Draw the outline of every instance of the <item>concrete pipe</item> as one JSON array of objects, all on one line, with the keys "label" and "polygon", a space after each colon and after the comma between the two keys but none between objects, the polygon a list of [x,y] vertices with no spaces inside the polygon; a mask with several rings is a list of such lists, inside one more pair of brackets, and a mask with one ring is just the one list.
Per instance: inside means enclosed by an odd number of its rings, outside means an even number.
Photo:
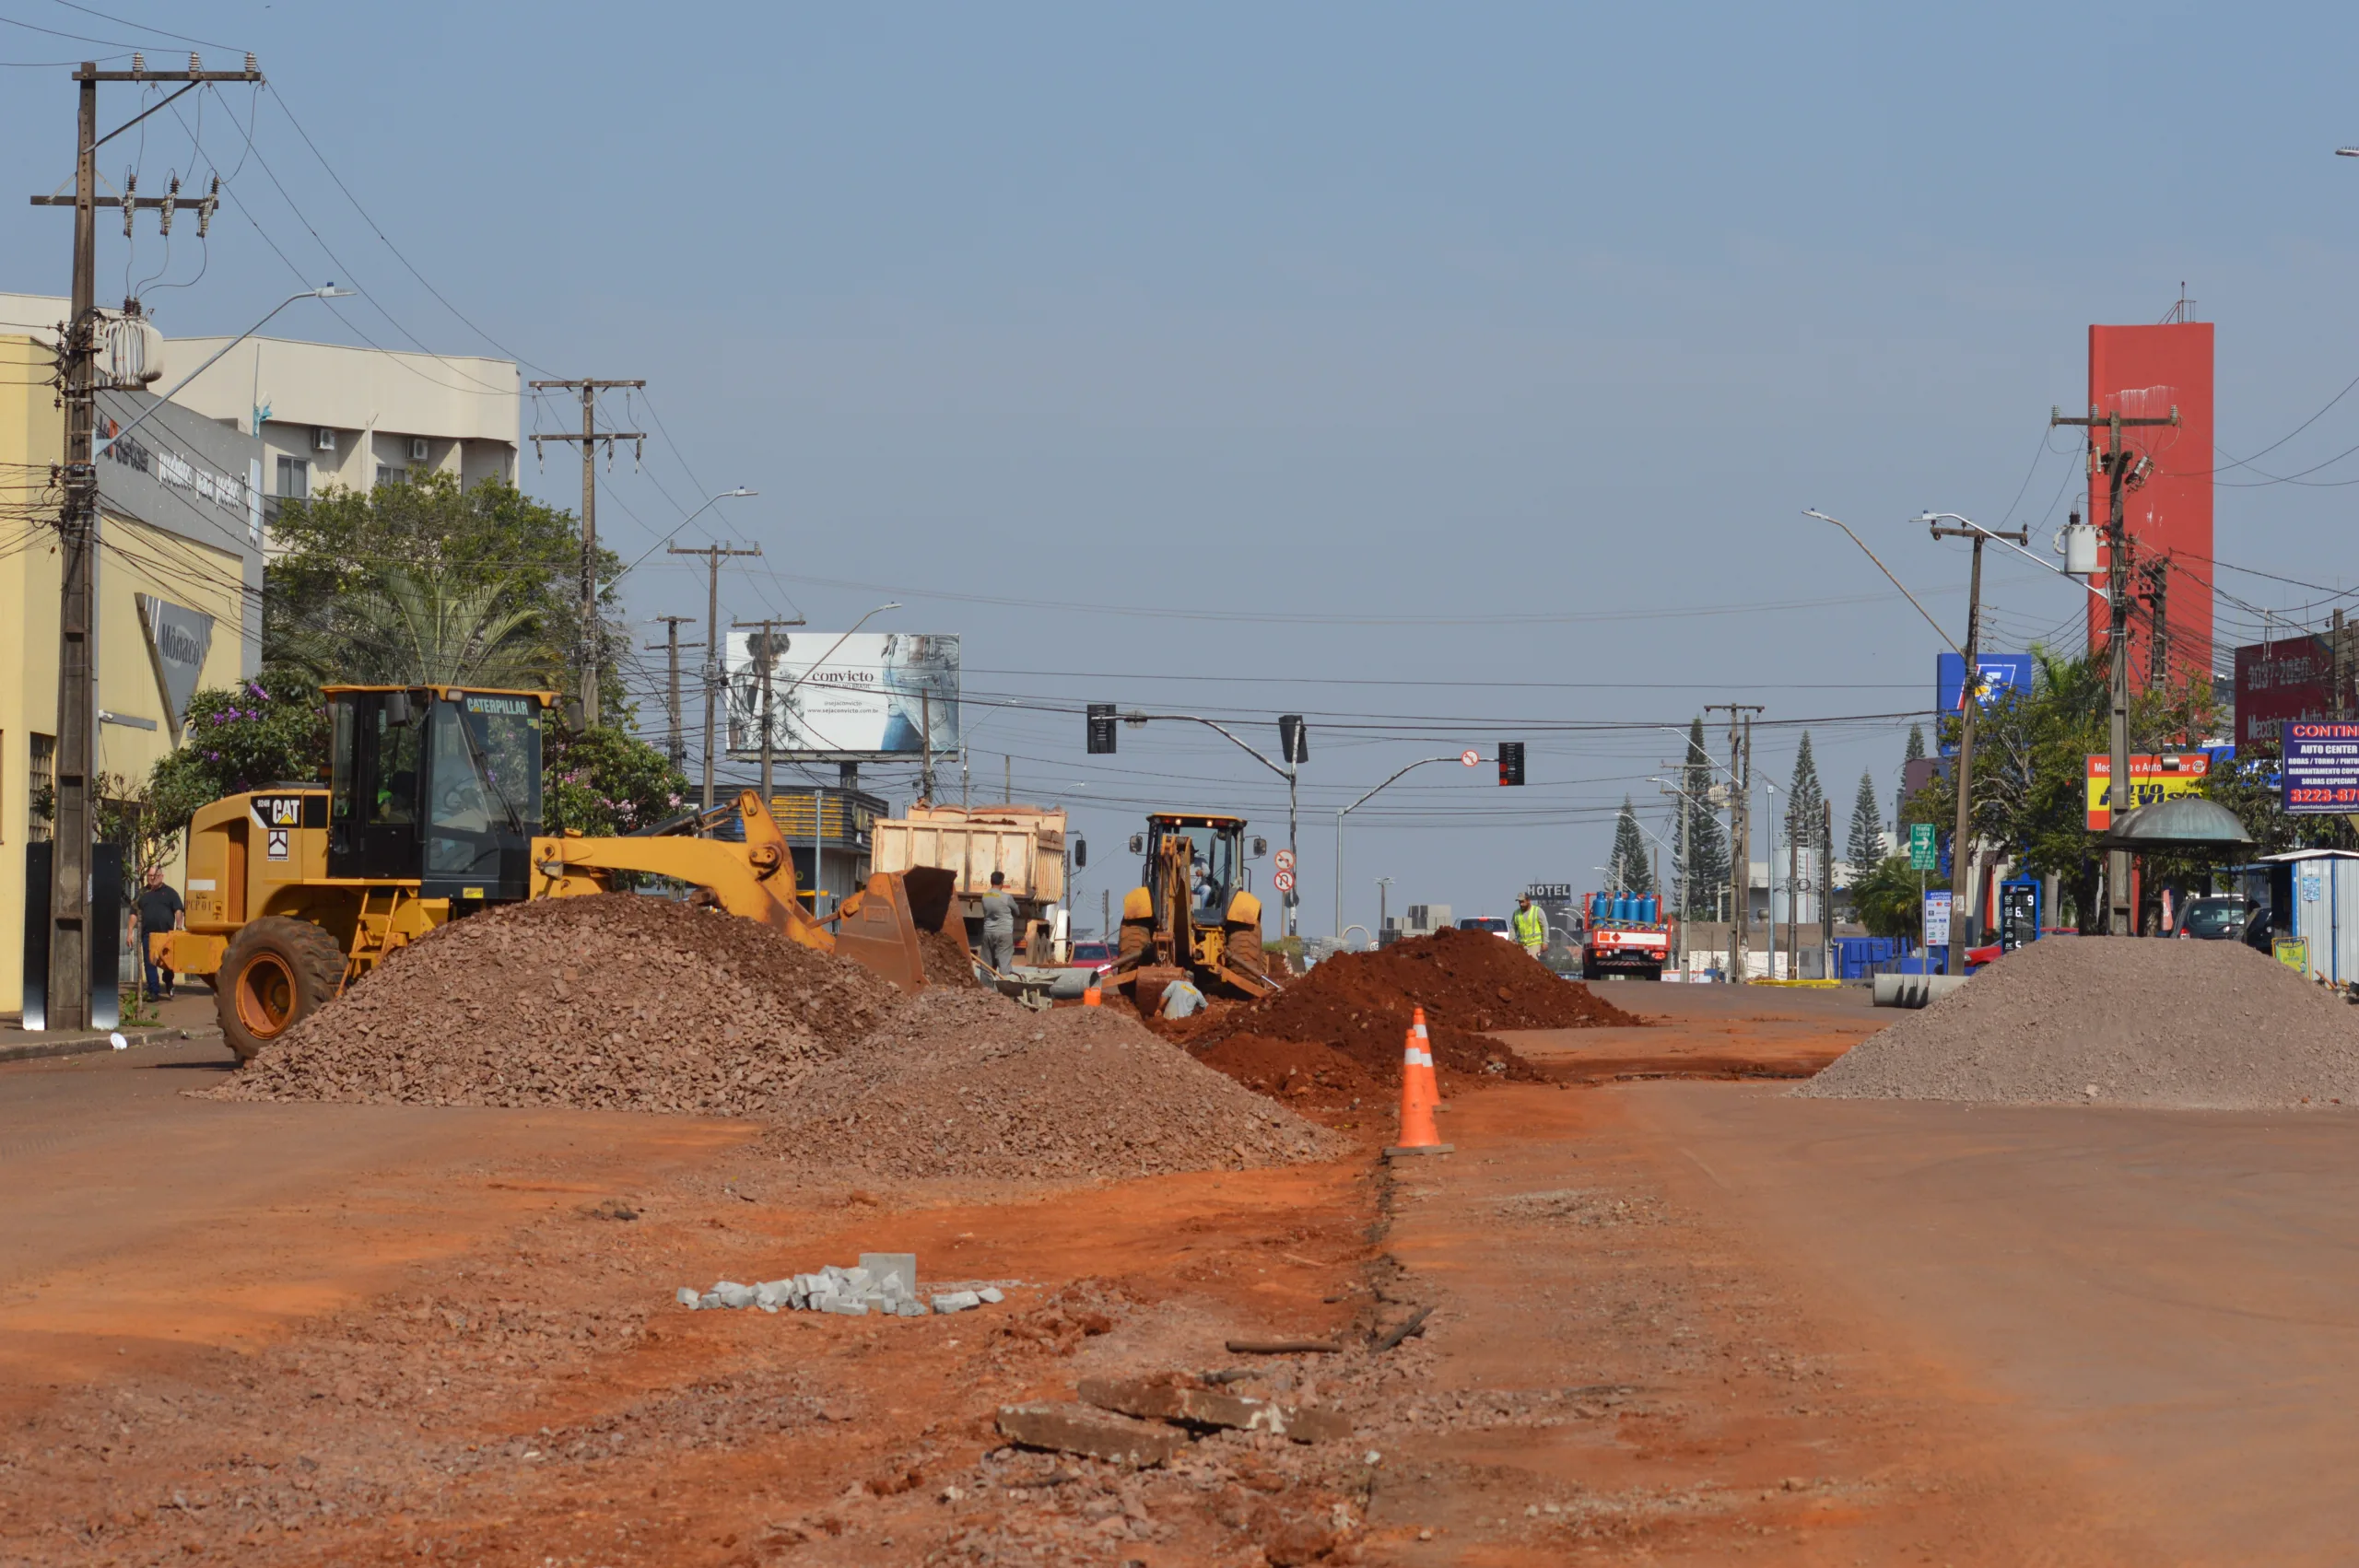
[{"label": "concrete pipe", "polygon": [[1941,975],[1904,974],[1884,974],[1874,976],[1872,983],[1872,999],[1874,1006],[1919,1009],[1952,993],[1966,983],[1966,977]]}]

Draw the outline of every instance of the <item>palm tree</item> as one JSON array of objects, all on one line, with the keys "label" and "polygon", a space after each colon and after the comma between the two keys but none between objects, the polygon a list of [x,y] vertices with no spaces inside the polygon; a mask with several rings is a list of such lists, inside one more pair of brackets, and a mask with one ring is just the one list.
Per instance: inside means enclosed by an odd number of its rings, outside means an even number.
[{"label": "palm tree", "polygon": [[517,606],[509,579],[463,586],[437,572],[389,566],[377,568],[357,590],[333,600],[288,639],[291,660],[324,684],[532,686],[548,685],[560,658],[540,636],[538,610]]}]

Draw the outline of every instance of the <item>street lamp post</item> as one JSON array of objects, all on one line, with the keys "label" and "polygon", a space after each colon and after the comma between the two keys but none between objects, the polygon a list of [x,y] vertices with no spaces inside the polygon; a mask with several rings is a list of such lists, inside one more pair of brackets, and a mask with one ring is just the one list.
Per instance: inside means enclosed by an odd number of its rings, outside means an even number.
[{"label": "street lamp post", "polygon": [[1402,767],[1354,802],[1337,810],[1335,825],[1334,910],[1334,930],[1339,943],[1343,933],[1341,886],[1343,879],[1344,818],[1403,776],[1420,766],[1440,762],[1459,762],[1468,766],[1478,766],[1483,759],[1474,751],[1420,759]]},{"label": "street lamp post", "polygon": [[274,307],[250,328],[234,337],[167,392],[158,396],[149,407],[95,447],[96,452],[101,454],[158,412],[178,393],[242,342],[251,337],[285,308],[303,299],[324,299],[350,297],[354,291],[339,288],[332,282],[318,288],[296,292]]}]

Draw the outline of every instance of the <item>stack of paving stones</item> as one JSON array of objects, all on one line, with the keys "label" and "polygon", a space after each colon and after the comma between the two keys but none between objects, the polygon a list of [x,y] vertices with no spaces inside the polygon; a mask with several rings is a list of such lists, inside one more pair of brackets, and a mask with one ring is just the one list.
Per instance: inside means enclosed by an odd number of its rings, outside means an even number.
[{"label": "stack of paving stones", "polygon": [[849,1316],[919,1316],[953,1314],[1004,1300],[1003,1293],[993,1285],[940,1291],[928,1295],[920,1289],[914,1254],[862,1254],[860,1265],[849,1269],[828,1264],[819,1271],[750,1285],[723,1280],[703,1293],[684,1285],[675,1293],[678,1304],[691,1310],[810,1311]]}]

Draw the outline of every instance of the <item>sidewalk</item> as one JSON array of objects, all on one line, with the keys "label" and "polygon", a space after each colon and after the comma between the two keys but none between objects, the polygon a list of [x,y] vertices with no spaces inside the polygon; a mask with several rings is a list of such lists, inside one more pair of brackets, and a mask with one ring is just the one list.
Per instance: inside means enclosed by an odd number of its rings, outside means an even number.
[{"label": "sidewalk", "polygon": [[158,1004],[153,1010],[160,1020],[156,1025],[134,1030],[74,1032],[30,1032],[19,1027],[19,1014],[0,1015],[0,1063],[34,1059],[73,1056],[112,1049],[112,1034],[120,1033],[129,1047],[190,1040],[218,1041],[222,1036],[216,1021],[214,994],[199,986],[183,986],[173,1000]]}]

